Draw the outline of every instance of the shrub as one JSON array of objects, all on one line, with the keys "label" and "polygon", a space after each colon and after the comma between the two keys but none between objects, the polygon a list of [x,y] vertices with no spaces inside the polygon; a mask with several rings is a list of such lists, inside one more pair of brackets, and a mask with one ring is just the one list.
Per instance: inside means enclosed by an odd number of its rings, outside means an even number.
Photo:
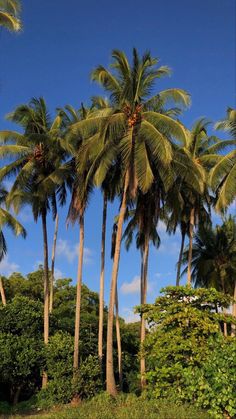
[{"label": "shrub", "polygon": [[78,373],[73,379],[73,337],[67,333],[57,332],[54,336],[50,337],[49,343],[45,348],[45,354],[47,370],[49,381],[47,387],[39,392],[38,397],[39,406],[43,408],[47,408],[59,403],[61,404],[70,402],[74,395],[78,395],[81,399],[90,398],[101,391],[102,387],[100,367],[98,359],[99,358],[89,355],[80,365]]},{"label": "shrub", "polygon": [[[143,350],[146,356],[148,370],[146,375],[148,384],[147,390],[150,397],[160,398],[167,397],[177,402],[182,403],[190,402],[208,410],[211,415],[216,418],[221,418],[224,413],[232,417],[236,414],[236,403],[234,399],[236,388],[236,367],[235,363],[236,343],[233,338],[225,339],[220,330],[221,315],[216,312],[215,307],[228,306],[230,299],[213,289],[209,290],[200,289],[194,290],[187,287],[169,287],[163,290],[166,295],[158,298],[154,305],[147,305],[144,309],[145,314],[151,326],[150,332],[147,336]],[[233,321],[229,315],[228,322]]]},{"label": "shrub", "polygon": [[102,388],[101,372],[98,357],[89,355],[85,361],[81,365],[78,373],[74,380],[73,387],[73,393],[79,395],[82,399],[86,398],[90,398],[101,392]]}]

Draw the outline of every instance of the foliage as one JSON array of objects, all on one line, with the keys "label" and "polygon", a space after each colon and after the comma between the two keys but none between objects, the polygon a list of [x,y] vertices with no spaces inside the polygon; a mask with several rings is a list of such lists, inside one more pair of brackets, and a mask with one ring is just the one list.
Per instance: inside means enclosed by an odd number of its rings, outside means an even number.
[{"label": "foliage", "polygon": [[[100,368],[96,357],[97,349],[98,319],[99,303],[98,294],[90,290],[86,285],[82,285],[81,328],[81,334],[82,338],[80,350],[80,374],[72,389],[72,371],[74,322],[76,287],[72,284],[72,280],[65,278],[56,281],[54,293],[54,309],[50,319],[51,335],[47,347],[43,348],[41,342],[43,330],[43,270],[41,265],[38,270],[30,273],[25,277],[19,273],[13,273],[7,278],[2,278],[7,298],[7,306],[0,306],[0,325],[2,346],[0,352],[3,356],[7,354],[5,358],[8,367],[2,362],[6,372],[3,379],[0,375],[4,387],[0,385],[0,399],[12,401],[14,395],[13,380],[17,386],[18,378],[20,373],[23,381],[28,376],[28,385],[25,381],[20,394],[20,400],[25,400],[30,396],[40,387],[41,379],[41,366],[46,363],[49,380],[47,390],[39,393],[37,397],[39,405],[43,407],[60,403],[66,403],[70,401],[74,391],[78,391],[81,397],[90,397],[102,388]],[[139,348],[139,324],[126,325],[121,318],[121,333],[122,339],[124,387],[126,391],[137,388],[138,361],[137,356]],[[19,348],[17,352],[22,352],[22,356],[27,360],[27,356],[31,356],[27,370],[23,361],[16,367],[18,353],[8,350],[14,340],[13,349]],[[105,306],[104,311],[105,318],[104,347],[105,352],[107,310]],[[115,363],[117,372],[117,349],[115,340],[114,345]],[[38,367],[33,363],[39,361]],[[34,347],[39,348],[37,354]],[[90,375],[91,380],[87,380]]]},{"label": "foliage", "polygon": [[0,329],[2,333],[9,333],[16,336],[25,335],[32,337],[41,337],[42,331],[42,316],[43,308],[41,303],[33,300],[27,297],[21,296],[17,296],[5,306],[0,306]]},{"label": "foliage", "polygon": [[100,366],[97,357],[90,355],[81,363],[78,374],[73,379],[73,337],[67,333],[58,332],[50,338],[49,343],[45,348],[45,357],[49,382],[46,389],[41,390],[37,397],[39,405],[42,407],[48,407],[60,403],[68,403],[72,399],[74,395],[78,395],[81,399],[90,398],[102,390],[101,373]]},{"label": "foliage", "polygon": [[17,296],[5,306],[0,307],[0,356],[1,360],[0,373],[0,380],[1,384],[0,389],[1,399],[10,400],[15,403],[19,396],[23,394],[23,398],[31,396],[39,384],[41,369],[44,361],[42,344],[41,340],[42,332],[42,304],[39,302],[28,299],[30,298]]},{"label": "foliage", "polygon": [[19,336],[16,336],[12,334],[0,333],[0,350],[1,364],[0,369],[1,389],[5,396],[8,396],[13,403],[17,403],[18,399],[17,393],[20,396],[20,391],[24,390],[25,393],[32,394],[32,391],[35,390],[36,385],[35,380],[35,375],[39,377],[43,361],[41,340],[36,339],[36,338],[23,335]]},{"label": "foliage", "polygon": [[22,235],[25,239],[26,235],[26,232],[24,228],[10,212],[6,210],[5,206],[6,202],[7,192],[1,184],[0,187],[0,261],[3,259],[7,252],[7,245],[4,234],[2,229],[7,226],[7,227],[11,229],[13,233],[17,236]]},{"label": "foliage", "polygon": [[[235,239],[236,235],[236,228],[235,217],[230,216],[225,218],[223,224],[220,226],[205,228],[201,225],[194,239],[192,269],[192,280],[195,286],[210,287],[214,287],[218,290],[233,295],[234,291],[234,280],[236,273],[236,243]],[[188,256],[188,247],[183,254],[183,263],[187,264]],[[183,272],[186,272],[186,268]]]},{"label": "foliage", "polygon": [[101,372],[99,361],[97,356],[89,355],[86,359],[80,366],[79,370],[74,379],[73,388],[73,393],[78,395],[82,398],[90,398],[94,396],[99,393],[102,389]]},{"label": "foliage", "polygon": [[[123,391],[127,392],[136,393],[140,392],[140,385],[138,376],[139,366],[139,362],[138,355],[140,343],[140,322],[126,324],[120,319],[121,336],[122,346],[122,363],[123,385]],[[116,340],[115,343],[116,346]]]},{"label": "foliage", "polygon": [[22,25],[21,21],[19,17],[21,9],[21,5],[20,0],[0,0],[0,26],[4,27],[10,31],[17,32],[21,29]]},{"label": "foliage", "polygon": [[213,289],[200,289],[194,290],[187,287],[167,287],[161,291],[166,294],[158,298],[153,305],[147,305],[142,309],[150,325],[150,332],[147,336],[143,349],[147,360],[147,392],[152,397],[159,398],[172,396],[176,402],[190,402],[207,409],[215,417],[219,417],[226,411],[230,416],[236,407],[233,401],[236,383],[235,375],[231,373],[230,367],[226,368],[228,362],[233,366],[236,347],[233,339],[229,338],[229,342],[225,340],[220,329],[220,322],[223,318],[228,322],[232,321],[232,316],[224,316],[218,312],[223,307],[227,307],[231,301],[230,297],[222,294]]},{"label": "foliage", "polygon": [[226,413],[230,417],[235,417],[236,413],[236,402],[235,398],[236,390],[236,381],[235,377],[236,371],[236,365],[235,361],[236,357],[236,344],[235,340],[226,341],[221,338],[213,344],[206,360],[203,361],[199,367],[194,368],[190,366],[183,371],[183,393],[179,396],[186,401],[193,402],[198,406],[205,408],[216,418],[222,418],[222,413]]},{"label": "foliage", "polygon": [[233,149],[227,154],[221,157],[217,163],[212,169],[210,173],[210,184],[212,188],[216,193],[216,211],[224,211],[232,203],[236,196],[236,152],[235,148],[236,138],[236,110],[228,107],[226,117],[223,121],[219,121],[214,127],[219,130],[223,130],[231,135],[232,141],[234,145]]}]

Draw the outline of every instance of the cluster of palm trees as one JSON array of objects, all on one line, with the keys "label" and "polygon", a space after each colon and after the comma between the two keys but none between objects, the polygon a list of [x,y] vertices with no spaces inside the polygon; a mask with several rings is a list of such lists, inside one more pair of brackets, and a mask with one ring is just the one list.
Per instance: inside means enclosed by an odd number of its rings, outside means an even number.
[{"label": "cluster of palm trees", "polygon": [[[189,131],[179,120],[180,113],[191,102],[188,93],[181,89],[170,89],[152,94],[156,80],[169,74],[168,67],[158,67],[158,60],[147,53],[140,57],[134,48],[131,63],[122,51],[114,50],[112,54],[113,61],[109,70],[100,65],[92,73],[92,79],[101,84],[109,98],[92,97],[90,108],[82,105],[78,110],[70,106],[57,109],[55,120],[51,120],[44,100],[34,98],[26,105],[18,106],[7,118],[21,127],[21,131],[0,131],[0,153],[2,158],[7,158],[11,161],[0,169],[0,181],[9,176],[15,180],[5,200],[7,206],[18,212],[23,205],[31,205],[35,221],[41,218],[44,248],[44,342],[48,344],[49,332],[49,312],[52,308],[53,274],[51,278],[51,304],[48,254],[47,217],[50,209],[58,225],[58,205],[65,205],[67,194],[71,194],[68,216],[68,221],[79,222],[80,227],[75,330],[74,363],[75,372],[79,367],[80,310],[84,240],[84,217],[90,194],[94,187],[100,187],[104,201],[102,228],[100,293],[99,355],[102,359],[105,248],[107,203],[118,196],[120,200],[119,214],[114,221],[112,255],[113,260],[107,330],[106,367],[107,392],[116,395],[113,361],[113,334],[114,312],[117,301],[117,283],[121,244],[123,235],[128,247],[136,230],[136,242],[141,254],[141,304],[146,303],[149,246],[151,241],[158,247],[160,240],[158,234],[158,222],[164,219],[169,233],[174,233],[179,225],[182,235],[182,239],[176,284],[179,283],[185,237],[189,236],[187,283],[191,282],[193,236],[195,225],[210,224],[210,209],[213,205],[219,210],[225,210],[235,197],[235,150],[223,155],[222,150],[235,144],[235,110],[229,110],[226,120],[218,124],[217,128],[229,129],[234,138],[223,140],[207,134],[208,122],[202,118]],[[145,337],[145,320],[141,318],[141,343]],[[141,359],[142,387],[144,384],[145,360]],[[127,219],[128,223],[123,233],[123,224]],[[44,386],[48,379],[45,373]]]},{"label": "cluster of palm trees", "polygon": [[[20,126],[20,131],[0,131],[0,155],[8,161],[0,170],[0,182],[9,177],[14,178],[13,186],[8,194],[3,193],[6,208],[12,207],[16,213],[25,205],[30,205],[35,221],[41,218],[44,248],[44,343],[49,343],[49,313],[53,308],[53,278],[58,221],[58,205],[65,205],[69,193],[70,198],[68,222],[78,222],[80,227],[74,350],[74,369],[76,374],[79,367],[80,313],[84,242],[84,218],[92,188],[99,187],[103,196],[103,210],[102,225],[98,354],[102,363],[105,249],[107,204],[117,196],[120,200],[119,213],[114,221],[111,255],[113,259],[108,315],[106,357],[106,381],[107,391],[114,396],[117,392],[113,362],[113,340],[114,310],[118,320],[118,305],[117,284],[122,238],[128,248],[136,231],[136,244],[141,256],[141,305],[146,303],[149,250],[150,242],[159,247],[158,222],[163,220],[170,234],[175,233],[179,226],[182,236],[176,282],[179,286],[185,239],[189,238],[187,257],[187,284],[191,284],[194,230],[198,225],[207,226],[211,222],[210,211],[212,207],[223,213],[236,197],[235,137],[236,111],[230,108],[225,119],[215,126],[230,133],[230,138],[225,141],[207,133],[208,123],[205,119],[198,120],[189,131],[179,119],[184,109],[190,105],[190,96],[185,90],[173,88],[156,92],[156,82],[161,78],[170,74],[168,66],[159,66],[158,61],[147,52],[142,56],[133,48],[132,60],[128,59],[124,52],[117,50],[112,51],[112,63],[109,68],[98,66],[92,73],[91,79],[102,86],[108,98],[92,97],[90,106],[76,109],[69,105],[57,109],[56,117],[52,121],[43,98],[33,98],[28,104],[19,106],[6,118]],[[47,224],[49,210],[52,210],[55,228],[51,279],[49,270]],[[2,227],[6,223],[13,227],[17,234],[25,234],[23,227],[3,209],[0,222]],[[15,10],[5,9],[5,14],[18,20],[19,4],[14,0]],[[145,386],[145,358],[140,358],[141,386]],[[141,345],[145,338],[145,320],[141,315]],[[46,371],[43,377],[43,386],[47,383]],[[227,147],[231,147],[229,152],[223,154]],[[125,232],[123,227],[127,220]]]}]

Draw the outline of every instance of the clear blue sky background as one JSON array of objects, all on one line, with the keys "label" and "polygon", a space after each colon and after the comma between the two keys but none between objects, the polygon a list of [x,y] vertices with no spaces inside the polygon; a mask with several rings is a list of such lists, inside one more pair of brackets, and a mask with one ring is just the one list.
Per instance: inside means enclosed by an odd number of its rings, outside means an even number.
[{"label": "clear blue sky background", "polygon": [[[109,65],[111,50],[115,48],[122,49],[129,55],[134,45],[141,52],[150,49],[153,56],[159,56],[162,64],[168,64],[173,70],[172,77],[159,82],[157,89],[161,90],[168,87],[180,87],[190,92],[192,97],[192,106],[183,116],[184,123],[189,127],[198,117],[203,116],[215,121],[224,117],[227,106],[235,106],[235,19],[236,9],[234,0],[179,0],[159,1],[121,0],[115,3],[107,0],[84,2],[76,0],[43,0],[39,1],[23,0],[23,15],[24,31],[18,35],[13,35],[1,30],[0,37],[0,129],[13,127],[4,120],[4,115],[19,104],[27,102],[32,96],[44,96],[52,113],[56,107],[69,103],[76,107],[82,102],[88,102],[91,95],[101,93],[100,89],[89,81],[89,73],[98,64]],[[42,259],[42,243],[41,224],[35,225],[28,207],[18,216],[29,232],[26,240],[13,238],[7,231],[9,254],[0,266],[1,273],[8,274],[13,271],[30,272]],[[153,300],[162,286],[174,283],[176,261],[180,243],[179,235],[168,238],[161,224],[159,230],[162,237],[162,246],[158,252],[151,248],[149,275],[149,301]],[[84,282],[95,291],[99,289],[99,269],[101,225],[101,197],[97,191],[93,196],[90,206],[86,214],[86,245],[84,275]],[[140,265],[139,255],[133,247],[129,253],[122,251],[119,277],[119,285],[121,314],[129,321],[132,317],[132,307],[139,302],[139,293],[138,280]],[[57,273],[75,279],[77,266],[76,248],[79,234],[78,225],[66,231],[65,226],[66,208],[60,212],[59,249],[56,261]],[[110,253],[110,235],[113,218],[119,208],[115,204],[109,211],[107,243],[107,253]],[[106,269],[106,302],[108,300],[111,265],[109,260]],[[53,224],[50,216],[49,229],[49,242],[51,247],[53,231]]]}]

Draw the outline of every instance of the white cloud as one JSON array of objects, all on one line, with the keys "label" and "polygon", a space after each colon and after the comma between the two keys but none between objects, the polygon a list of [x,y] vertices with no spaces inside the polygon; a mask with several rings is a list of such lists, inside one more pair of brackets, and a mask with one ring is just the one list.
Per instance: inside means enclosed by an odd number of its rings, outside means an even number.
[{"label": "white cloud", "polygon": [[[140,293],[140,276],[135,276],[132,280],[131,282],[125,282],[121,285],[120,289],[123,294],[135,294]],[[149,282],[148,285],[147,290],[149,293],[152,289],[153,282]]]},{"label": "white cloud", "polygon": [[54,270],[54,277],[56,280],[59,279],[63,278],[64,275],[63,274],[60,269],[56,268]]},{"label": "white cloud", "polygon": [[[78,256],[78,252],[79,244],[74,244],[74,245],[70,243],[66,240],[59,238],[56,250],[56,254],[59,256],[63,256],[67,259],[69,263],[72,263]],[[84,248],[84,264],[88,264],[92,262],[92,253],[90,249],[88,248]]]},{"label": "white cloud", "polygon": [[6,256],[0,263],[0,270],[1,274],[8,276],[15,272],[19,270],[19,265],[13,262],[10,262],[8,256]]},{"label": "white cloud", "polygon": [[121,314],[124,319],[126,323],[132,323],[140,321],[140,317],[139,314],[135,314],[132,309],[128,308],[124,308],[122,311],[122,314]]},{"label": "white cloud", "polygon": [[135,276],[131,282],[125,282],[122,284],[120,289],[123,294],[132,294],[140,292],[140,278],[139,276]]}]

